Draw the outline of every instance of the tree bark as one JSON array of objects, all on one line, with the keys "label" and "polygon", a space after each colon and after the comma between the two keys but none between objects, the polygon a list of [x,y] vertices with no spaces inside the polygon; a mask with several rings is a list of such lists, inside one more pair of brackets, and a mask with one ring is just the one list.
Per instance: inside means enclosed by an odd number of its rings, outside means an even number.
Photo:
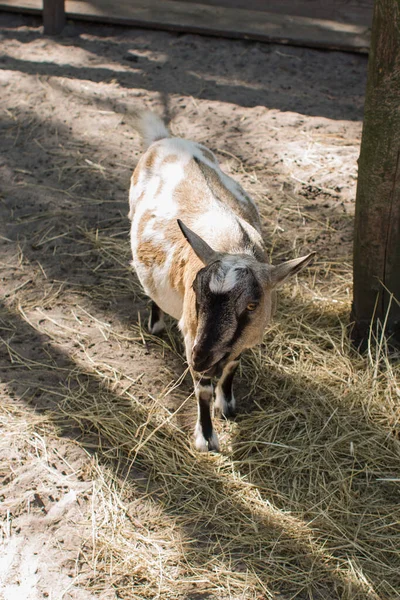
[{"label": "tree bark", "polygon": [[356,344],[364,346],[368,339],[371,323],[374,328],[377,323],[384,324],[386,319],[385,334],[395,343],[400,343],[400,57],[400,0],[375,0],[362,138],[359,162],[359,170],[356,203],[354,253],[354,293],[351,319],[354,323],[352,337]]},{"label": "tree bark", "polygon": [[43,17],[44,33],[47,35],[56,35],[60,33],[63,29],[66,22],[64,0],[43,0]]}]

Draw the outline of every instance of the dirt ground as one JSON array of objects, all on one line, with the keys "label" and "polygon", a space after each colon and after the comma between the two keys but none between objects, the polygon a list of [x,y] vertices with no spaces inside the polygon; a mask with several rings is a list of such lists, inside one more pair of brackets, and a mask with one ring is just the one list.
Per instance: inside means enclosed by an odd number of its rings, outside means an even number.
[{"label": "dirt ground", "polygon": [[[246,556],[231,557],[244,585],[241,592],[226,580],[222,567],[212,585],[207,577],[218,554],[218,540],[213,542],[210,563],[196,564],[202,576],[194,576],[195,555],[206,542],[200,533],[186,558],[181,559],[196,531],[194,516],[185,530],[175,520],[190,513],[191,497],[172,498],[160,482],[173,475],[150,460],[132,463],[128,474],[123,457],[132,459],[134,448],[124,448],[122,432],[131,429],[142,445],[151,418],[179,430],[174,457],[183,449],[193,472],[200,468],[213,482],[215,461],[220,459],[225,478],[236,468],[231,454],[235,424],[220,423],[223,457],[197,459],[190,446],[191,408],[179,421],[170,416],[192,391],[188,378],[178,388],[174,384],[185,371],[180,342],[172,322],[167,337],[158,341],[143,336],[148,304],[129,266],[127,203],[130,175],[140,155],[140,143],[130,124],[130,113],[142,107],[152,108],[170,120],[173,133],[205,143],[216,153],[225,171],[233,175],[257,201],[261,211],[266,241],[274,261],[315,250],[326,277],[313,301],[329,302],[330,269],[335,271],[344,313],[348,310],[353,215],[367,63],[366,56],[140,30],[69,23],[62,37],[44,38],[38,19],[1,14],[0,113],[1,374],[2,434],[0,442],[3,545],[0,554],[0,596],[6,600],[117,598],[289,598],[355,598],[321,575],[317,586],[290,587],[284,572],[268,583],[260,570],[246,583]],[[121,401],[144,417],[136,431],[125,412],[121,419],[119,444],[111,444],[112,407]],[[131,533],[113,554],[110,549],[129,524]],[[241,408],[243,415],[254,407],[248,395]],[[390,598],[364,592],[358,598]],[[304,286],[313,289],[312,276],[304,277]],[[175,444],[174,432],[165,436],[166,444]],[[207,515],[221,510],[210,503]]]}]

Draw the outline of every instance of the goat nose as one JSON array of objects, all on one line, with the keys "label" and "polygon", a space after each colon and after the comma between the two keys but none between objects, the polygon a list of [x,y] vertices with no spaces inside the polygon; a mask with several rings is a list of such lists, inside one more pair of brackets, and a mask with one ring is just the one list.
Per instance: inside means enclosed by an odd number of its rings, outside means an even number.
[{"label": "goat nose", "polygon": [[192,350],[192,356],[193,362],[198,362],[203,357],[201,356],[205,354],[203,353],[202,353],[201,349],[198,344],[194,344]]},{"label": "goat nose", "polygon": [[209,353],[200,347],[195,343],[192,349],[192,360],[195,370],[201,371],[206,369],[208,364],[211,357]]}]

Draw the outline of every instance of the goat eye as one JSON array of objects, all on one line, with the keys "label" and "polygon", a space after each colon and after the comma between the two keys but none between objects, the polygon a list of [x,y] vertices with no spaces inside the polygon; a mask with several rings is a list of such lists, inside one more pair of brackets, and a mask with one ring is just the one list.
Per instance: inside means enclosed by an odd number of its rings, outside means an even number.
[{"label": "goat eye", "polygon": [[253,311],[257,308],[258,304],[254,302],[250,303],[249,303],[246,308],[247,311]]}]

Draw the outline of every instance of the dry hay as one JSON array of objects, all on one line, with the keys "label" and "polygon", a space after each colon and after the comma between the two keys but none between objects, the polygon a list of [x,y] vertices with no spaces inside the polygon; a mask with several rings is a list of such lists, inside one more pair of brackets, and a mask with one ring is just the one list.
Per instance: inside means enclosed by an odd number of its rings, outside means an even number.
[{"label": "dry hay", "polygon": [[[247,353],[242,361],[238,396],[244,396],[235,422],[217,424],[222,440],[222,456],[195,454],[177,416],[193,401],[185,374],[164,388],[150,405],[135,395],[135,382],[111,365],[100,364],[66,369],[62,386],[42,388],[39,392],[55,398],[57,407],[47,417],[62,435],[79,430],[78,440],[89,453],[94,453],[95,490],[91,519],[92,536],[81,545],[92,574],[82,585],[97,595],[112,587],[120,598],[288,598],[393,599],[400,589],[399,422],[399,366],[389,355],[380,335],[371,341],[369,354],[361,358],[348,343],[348,321],[351,273],[349,264],[318,263],[289,290],[282,290],[278,314],[261,347]],[[81,245],[97,256],[100,271],[114,265],[112,280],[106,275],[89,293],[105,300],[133,289],[140,299],[140,291],[128,275],[129,246],[119,235],[107,237],[106,232],[84,231]],[[182,348],[178,333],[172,325],[163,339],[149,336],[141,325],[130,327],[129,341],[161,348],[168,362],[172,355],[179,356]],[[27,362],[9,346],[11,360],[32,372],[49,367],[36,361]],[[173,395],[179,410],[169,410],[164,399]],[[109,327],[107,335],[122,335]]]}]

